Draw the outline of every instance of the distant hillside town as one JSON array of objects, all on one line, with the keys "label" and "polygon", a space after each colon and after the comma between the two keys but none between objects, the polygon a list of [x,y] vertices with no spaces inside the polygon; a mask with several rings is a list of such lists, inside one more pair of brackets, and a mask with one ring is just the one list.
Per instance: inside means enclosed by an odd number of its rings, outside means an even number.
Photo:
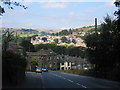
[{"label": "distant hillside town", "polygon": [[56,36],[49,35],[45,36],[36,36],[35,41],[32,37],[31,42],[33,45],[40,44],[46,44],[55,42],[57,45],[66,45],[71,46],[69,45],[79,46],[86,47],[86,46],[83,40],[80,38],[79,37],[77,38],[74,36]]},{"label": "distant hillside town", "polygon": [[[15,36],[24,37],[31,37],[31,42],[33,45],[40,44],[56,43],[58,45],[66,45],[71,46],[69,45],[79,46],[86,47],[86,46],[83,39],[81,38],[83,37],[88,33],[94,33],[95,31],[95,27],[93,26],[87,26],[89,27],[85,27],[72,29],[56,30],[51,30],[37,29],[39,30],[32,29],[16,28],[17,29],[13,28],[0,28],[1,31],[2,29],[2,33],[3,33],[8,30],[13,31],[14,31],[15,35],[14,33]],[[98,24],[98,28],[100,27]]]}]

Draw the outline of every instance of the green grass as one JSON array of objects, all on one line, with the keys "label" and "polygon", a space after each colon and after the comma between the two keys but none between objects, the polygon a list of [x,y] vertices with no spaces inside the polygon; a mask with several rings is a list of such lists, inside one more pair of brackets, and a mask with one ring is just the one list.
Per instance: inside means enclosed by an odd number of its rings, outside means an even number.
[{"label": "green grass", "polygon": [[28,34],[30,35],[26,34],[20,34],[20,37],[30,37],[34,35],[37,35],[35,34]]}]

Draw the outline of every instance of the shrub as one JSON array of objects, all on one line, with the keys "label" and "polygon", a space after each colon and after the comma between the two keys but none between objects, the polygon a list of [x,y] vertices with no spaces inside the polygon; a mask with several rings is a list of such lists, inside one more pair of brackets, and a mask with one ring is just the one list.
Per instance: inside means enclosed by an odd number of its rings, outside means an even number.
[{"label": "shrub", "polygon": [[3,78],[2,76],[3,83],[3,87],[7,85],[7,84],[10,85],[16,85],[23,80],[24,80],[25,76],[25,72],[26,64],[27,64],[26,59],[17,54],[7,51],[8,52],[3,52],[2,55],[2,74]]}]

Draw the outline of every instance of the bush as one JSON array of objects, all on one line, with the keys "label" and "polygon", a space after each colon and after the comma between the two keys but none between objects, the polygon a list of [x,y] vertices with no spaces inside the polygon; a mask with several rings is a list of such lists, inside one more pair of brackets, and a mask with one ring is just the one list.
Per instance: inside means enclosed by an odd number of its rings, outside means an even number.
[{"label": "bush", "polygon": [[16,54],[12,52],[6,51],[8,52],[3,52],[2,57],[2,77],[3,87],[7,85],[11,85],[9,86],[14,85],[16,85],[22,81],[22,79],[23,81],[25,77],[25,73],[26,63],[27,65],[26,59],[17,54]]}]

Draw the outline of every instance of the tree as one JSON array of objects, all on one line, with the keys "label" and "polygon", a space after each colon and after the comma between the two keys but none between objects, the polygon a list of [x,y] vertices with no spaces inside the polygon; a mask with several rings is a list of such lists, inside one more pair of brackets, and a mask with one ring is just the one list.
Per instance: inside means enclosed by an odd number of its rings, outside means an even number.
[{"label": "tree", "polygon": [[3,46],[2,47],[3,51],[6,51],[9,45],[9,42],[13,40],[14,40],[14,31],[10,32],[9,29],[2,35],[2,42]]},{"label": "tree", "polygon": [[57,43],[60,41],[58,39],[54,39],[54,42]]},{"label": "tree", "polygon": [[[117,27],[116,19],[112,19],[108,14],[104,19],[104,21],[101,25],[100,34],[95,35],[97,34],[93,33],[95,34],[88,34],[86,38],[85,39],[85,43],[86,43],[88,48],[87,49],[87,55],[88,59],[92,64],[93,65],[96,72],[97,77],[99,75],[104,76],[106,77],[111,75],[108,74],[112,74],[114,72],[114,73],[115,74],[110,77],[115,79],[116,75],[118,76],[118,72],[117,70],[119,70],[117,68],[120,67],[120,63],[119,58],[120,58],[120,54],[119,53],[120,49],[119,45],[120,47],[119,41],[120,43],[120,33]],[[115,67],[117,69],[115,70]],[[117,72],[116,73],[115,71],[117,71]],[[109,71],[110,70],[112,71]],[[119,78],[120,80],[120,77]]]},{"label": "tree", "polygon": [[[2,76],[3,87],[7,85],[7,84],[11,85],[15,85],[22,81],[23,79],[24,81],[25,75],[25,70],[27,63],[25,57],[24,57],[20,55],[10,51],[11,50],[7,50],[9,46],[9,42],[12,41],[14,41],[14,32],[10,32],[9,29],[3,34],[2,45],[2,74],[3,78]],[[14,45],[13,47],[15,47]]]},{"label": "tree", "polygon": [[[7,8],[14,9],[13,5],[14,6],[19,6],[24,8],[25,9],[29,8],[27,7],[26,6],[19,3],[19,2],[8,0],[1,0],[0,2],[1,2],[6,5],[9,7]],[[4,15],[2,14],[5,13],[5,8],[0,6],[0,15]]]},{"label": "tree", "polygon": [[67,40],[67,38],[65,37],[61,37],[61,40],[64,44]]},{"label": "tree", "polygon": [[76,44],[76,40],[74,39],[72,39],[72,41],[75,45]]},{"label": "tree", "polygon": [[5,13],[4,7],[3,9],[0,5],[0,14],[1,16],[4,12]]},{"label": "tree", "polygon": [[34,44],[33,46],[31,42],[27,40],[23,40],[20,44],[23,48],[24,46],[25,51],[30,52],[34,52],[35,51]]},{"label": "tree", "polygon": [[73,30],[71,29],[69,29],[69,33],[72,34]]},{"label": "tree", "polygon": [[41,39],[45,42],[48,40],[46,39],[48,38],[44,37]]},{"label": "tree", "polygon": [[70,35],[71,33],[67,30],[63,30],[59,32],[59,35]]},{"label": "tree", "polygon": [[70,44],[71,42],[71,40],[67,40],[66,43]]},{"label": "tree", "polygon": [[33,60],[32,59],[31,64],[32,71],[35,71],[36,67],[38,64],[37,60]]},{"label": "tree", "polygon": [[5,51],[7,52],[3,52],[2,55],[2,87],[4,88],[5,87],[6,89],[7,85],[14,86],[12,85],[16,85],[21,82],[25,79],[25,71],[27,63],[26,59],[24,58],[20,55],[13,53],[9,51]]}]

